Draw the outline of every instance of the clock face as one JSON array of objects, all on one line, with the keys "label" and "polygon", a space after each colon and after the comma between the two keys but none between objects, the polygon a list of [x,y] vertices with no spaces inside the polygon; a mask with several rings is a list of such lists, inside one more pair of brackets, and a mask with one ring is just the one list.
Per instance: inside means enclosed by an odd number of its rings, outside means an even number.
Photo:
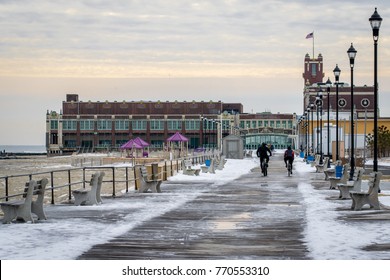
[{"label": "clock face", "polygon": [[365,108],[366,108],[370,105],[370,101],[366,98],[365,98],[361,100],[361,106]]},{"label": "clock face", "polygon": [[339,99],[338,103],[339,107],[345,107],[347,103],[345,99],[341,98],[343,99]]}]

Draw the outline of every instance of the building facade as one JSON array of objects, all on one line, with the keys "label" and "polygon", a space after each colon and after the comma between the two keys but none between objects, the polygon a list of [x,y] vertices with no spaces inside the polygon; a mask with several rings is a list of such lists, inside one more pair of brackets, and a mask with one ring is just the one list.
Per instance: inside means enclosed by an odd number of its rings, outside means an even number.
[{"label": "building facade", "polygon": [[188,138],[190,148],[220,148],[223,137],[233,134],[243,136],[245,148],[253,148],[263,141],[278,147],[286,146],[291,142],[287,136],[292,134],[294,118],[293,114],[273,114],[269,113],[255,114],[244,114],[242,103],[225,103],[221,101],[197,102],[142,101],[132,102],[123,101],[119,102],[80,101],[77,94],[68,94],[62,104],[62,110],[58,113],[54,111],[46,112],[46,145],[49,154],[55,154],[70,153],[80,151],[92,151],[117,149],[131,138],[140,137],[151,144],[151,148],[159,149],[163,148],[167,138],[176,132],[180,132]]},{"label": "building facade", "polygon": [[[304,81],[303,100],[303,114],[298,119],[297,128],[299,145],[302,145],[305,150],[314,153],[320,153],[321,151],[326,155],[331,155],[335,153],[333,144],[336,140],[336,133],[338,133],[338,140],[343,148],[340,152],[340,156],[343,157],[348,153],[351,146],[352,139],[351,135],[354,135],[355,152],[358,156],[362,156],[366,150],[366,135],[373,132],[374,100],[374,87],[365,85],[361,86],[353,85],[353,105],[351,102],[351,85],[345,82],[340,82],[337,84],[334,82],[324,82],[325,73],[323,71],[323,58],[321,54],[316,58],[311,58],[307,53],[304,62],[304,66],[303,77]],[[379,118],[378,125],[389,125],[389,118]],[[353,113],[354,131],[351,131],[351,109],[352,105],[354,109]],[[346,76],[350,77],[349,73],[350,69],[345,69],[340,76],[340,81],[343,73],[347,72]],[[321,102],[318,102],[319,93],[322,94]],[[338,118],[336,115],[336,107],[338,110]],[[336,117],[338,120],[338,128],[336,125]],[[328,81],[333,80],[328,77]],[[334,77],[333,72],[330,76]],[[336,96],[338,91],[338,99]]]}]

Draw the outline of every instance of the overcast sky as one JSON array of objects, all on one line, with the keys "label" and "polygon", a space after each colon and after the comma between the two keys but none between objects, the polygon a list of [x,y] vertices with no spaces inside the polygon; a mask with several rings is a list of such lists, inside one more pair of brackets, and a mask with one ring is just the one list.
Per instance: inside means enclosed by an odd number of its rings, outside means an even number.
[{"label": "overcast sky", "polygon": [[373,85],[373,44],[371,27],[368,20],[376,8],[383,19],[379,42],[379,92],[381,116],[390,116],[390,81],[386,81],[390,73],[390,29],[387,24],[390,14],[390,3],[384,0],[376,1],[321,1],[221,0],[199,1],[169,0],[85,1],[22,1],[0,0],[0,23],[1,27],[0,46],[0,144],[44,144],[46,110],[59,111],[67,93],[78,93],[81,100],[120,101],[158,100],[171,101],[207,100],[243,103],[245,112],[302,112],[303,64],[305,53],[312,55],[312,39],[305,39],[307,34],[314,31],[315,57],[320,53],[324,56],[325,81],[328,77],[334,80],[332,71],[337,62],[341,70],[341,81],[350,82],[349,60],[346,53],[352,41],[357,51],[354,85]]}]

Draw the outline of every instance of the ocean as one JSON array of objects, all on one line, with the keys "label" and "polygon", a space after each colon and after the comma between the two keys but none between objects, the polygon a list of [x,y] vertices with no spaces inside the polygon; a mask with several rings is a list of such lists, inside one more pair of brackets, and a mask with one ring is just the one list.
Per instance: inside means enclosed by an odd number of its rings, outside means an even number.
[{"label": "ocean", "polygon": [[0,145],[0,153],[14,153],[21,154],[26,153],[24,154],[41,153],[46,153],[46,147],[43,145]]}]

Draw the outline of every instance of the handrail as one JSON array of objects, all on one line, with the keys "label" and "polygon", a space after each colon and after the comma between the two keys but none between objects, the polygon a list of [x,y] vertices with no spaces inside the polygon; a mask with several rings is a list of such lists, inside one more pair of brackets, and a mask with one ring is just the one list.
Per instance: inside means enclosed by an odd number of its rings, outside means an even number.
[{"label": "handrail", "polygon": [[[55,190],[59,190],[64,188],[68,188],[68,200],[71,200],[72,196],[72,187],[81,185],[84,189],[88,181],[86,178],[86,170],[110,170],[112,178],[111,180],[103,180],[103,183],[112,183],[112,197],[116,197],[116,183],[125,183],[126,194],[129,190],[129,183],[134,182],[136,189],[137,187],[136,182],[137,178],[134,166],[111,166],[109,165],[105,166],[97,166],[75,167],[64,169],[59,169],[23,174],[19,174],[0,176],[0,184],[3,179],[4,181],[5,195],[0,198],[0,200],[8,201],[11,198],[23,195],[23,190],[20,186],[21,191],[10,194],[10,179],[27,177],[26,181],[30,180],[34,177],[41,175],[47,175],[50,179],[51,185],[45,189],[52,191],[51,192],[51,204],[55,204],[56,197],[55,196]],[[162,164],[162,171],[155,175],[160,176],[162,173],[162,179],[165,180],[169,177],[174,175],[174,162],[175,164],[177,173],[181,168],[181,160],[190,159],[194,163],[204,163],[206,159],[210,159],[219,155],[219,153],[203,153],[205,154],[187,156],[172,160],[165,160]],[[72,175],[78,172],[83,174],[77,176],[79,179],[82,175],[82,180],[72,181]],[[68,177],[57,183],[58,179],[56,175],[60,173],[68,173],[63,177]],[[118,179],[117,175],[122,169],[125,174],[125,179]],[[133,171],[133,176],[129,176],[129,171]]]}]

